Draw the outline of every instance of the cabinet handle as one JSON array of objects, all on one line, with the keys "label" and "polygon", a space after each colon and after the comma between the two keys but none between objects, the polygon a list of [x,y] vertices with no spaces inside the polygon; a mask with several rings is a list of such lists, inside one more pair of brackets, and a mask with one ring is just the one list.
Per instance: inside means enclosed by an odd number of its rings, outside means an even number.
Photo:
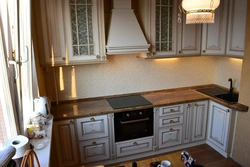
[{"label": "cabinet handle", "polygon": [[170,120],[170,123],[174,123],[174,121],[172,120]]},{"label": "cabinet handle", "polygon": [[134,142],[133,145],[138,145],[138,143],[136,142]]},{"label": "cabinet handle", "polygon": [[183,53],[180,49],[179,52],[179,54],[182,54]]},{"label": "cabinet handle", "polygon": [[228,114],[230,111],[228,108],[227,110]]},{"label": "cabinet handle", "polygon": [[70,124],[73,125],[74,125],[74,121],[72,120],[70,120]]},{"label": "cabinet handle", "polygon": [[156,55],[156,52],[151,53],[154,55]]},{"label": "cabinet handle", "polygon": [[100,59],[100,56],[98,55],[96,55],[96,59]]},{"label": "cabinet handle", "polygon": [[98,144],[94,141],[93,140],[92,145],[96,145]]},{"label": "cabinet handle", "polygon": [[193,106],[189,103],[188,106],[189,107]]},{"label": "cabinet handle", "polygon": [[197,108],[198,104],[197,103],[194,104]]},{"label": "cabinet handle", "polygon": [[175,112],[175,110],[174,109],[170,109],[170,112]]},{"label": "cabinet handle", "polygon": [[174,129],[172,128],[170,128],[170,131],[174,131]]},{"label": "cabinet handle", "polygon": [[66,58],[64,57],[61,59],[64,61],[66,61]]},{"label": "cabinet handle", "polygon": [[201,51],[204,53],[206,53],[206,50]]},{"label": "cabinet handle", "polygon": [[95,121],[95,118],[91,117],[93,118],[90,118],[91,121]]}]

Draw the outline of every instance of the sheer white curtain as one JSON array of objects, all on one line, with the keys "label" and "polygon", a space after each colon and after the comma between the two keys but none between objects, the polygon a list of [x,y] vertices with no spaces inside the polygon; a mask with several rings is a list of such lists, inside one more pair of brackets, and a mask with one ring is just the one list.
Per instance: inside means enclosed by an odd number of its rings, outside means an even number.
[{"label": "sheer white curtain", "polygon": [[[0,110],[4,116],[0,121],[4,121],[4,125],[6,130],[6,134],[7,138],[20,134],[25,135],[25,130],[29,120],[30,113],[33,112],[33,98],[38,96],[37,81],[36,79],[35,66],[31,40],[31,10],[31,0],[1,0],[0,11],[0,77],[1,95],[1,101],[2,111]],[[0,139],[0,148],[5,139]]]}]

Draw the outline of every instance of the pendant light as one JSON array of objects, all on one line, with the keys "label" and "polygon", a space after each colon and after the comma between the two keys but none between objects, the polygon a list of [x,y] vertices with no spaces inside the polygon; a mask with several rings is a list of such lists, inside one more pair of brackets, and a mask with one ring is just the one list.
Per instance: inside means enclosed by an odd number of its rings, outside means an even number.
[{"label": "pendant light", "polygon": [[[182,0],[182,3],[179,8],[181,12],[182,10],[186,15],[186,24],[209,23],[214,23],[215,11],[215,9],[219,6],[220,2],[220,0]],[[178,14],[178,22],[180,22],[181,21],[180,16],[180,14]]]}]

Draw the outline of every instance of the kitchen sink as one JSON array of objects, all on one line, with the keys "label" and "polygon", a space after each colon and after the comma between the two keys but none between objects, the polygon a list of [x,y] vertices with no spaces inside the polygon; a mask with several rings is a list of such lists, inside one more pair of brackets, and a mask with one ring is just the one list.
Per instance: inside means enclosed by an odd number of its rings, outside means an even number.
[{"label": "kitchen sink", "polygon": [[216,97],[231,103],[235,103],[238,102],[238,94],[234,93],[226,93],[228,94],[224,94],[216,95]]},{"label": "kitchen sink", "polygon": [[198,89],[196,90],[200,92],[216,98],[220,99],[229,103],[237,103],[238,101],[238,94],[234,93],[230,93],[228,90],[220,88],[221,87],[212,87],[208,88],[204,88]]}]

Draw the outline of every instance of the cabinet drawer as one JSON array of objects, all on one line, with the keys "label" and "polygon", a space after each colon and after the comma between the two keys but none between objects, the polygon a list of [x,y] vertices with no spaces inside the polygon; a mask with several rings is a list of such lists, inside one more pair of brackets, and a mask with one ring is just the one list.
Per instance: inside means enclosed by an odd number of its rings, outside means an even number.
[{"label": "cabinet drawer", "polygon": [[80,151],[81,162],[82,164],[96,161],[105,160],[110,158],[109,144],[109,140],[108,138],[104,138],[102,139],[92,140],[84,141],[79,143]]},{"label": "cabinet drawer", "polygon": [[159,127],[171,126],[179,124],[182,124],[183,122],[183,115],[173,115],[165,117],[160,117],[159,120]]},{"label": "cabinet drawer", "polygon": [[96,138],[107,137],[108,135],[108,122],[107,115],[103,115],[99,116],[89,117],[84,118],[76,119],[78,132],[78,137],[79,141],[84,140],[92,139]]},{"label": "cabinet drawer", "polygon": [[177,125],[175,126],[170,126],[166,128],[163,128],[159,130],[159,148],[162,148],[169,147],[181,144],[182,134],[182,125]]},{"label": "cabinet drawer", "polygon": [[117,157],[123,157],[121,156],[131,155],[144,152],[151,151],[152,151],[152,138],[147,138],[145,139],[129,140],[129,141],[117,143],[116,146]]},{"label": "cabinet drawer", "polygon": [[167,106],[159,107],[159,116],[162,116],[176,114],[183,113],[183,108],[184,110],[183,104],[177,104],[179,105],[175,105]]}]

